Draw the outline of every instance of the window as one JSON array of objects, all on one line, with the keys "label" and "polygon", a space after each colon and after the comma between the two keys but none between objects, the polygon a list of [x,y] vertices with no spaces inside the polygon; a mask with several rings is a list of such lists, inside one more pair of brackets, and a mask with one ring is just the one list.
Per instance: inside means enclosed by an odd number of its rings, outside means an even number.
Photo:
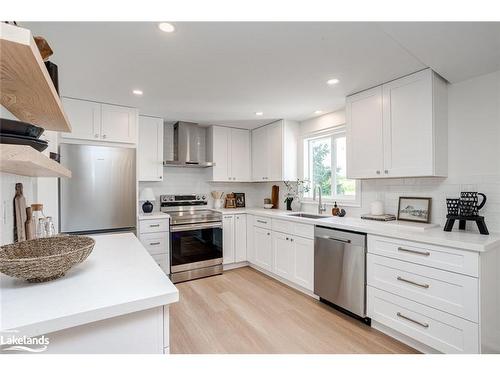
[{"label": "window", "polygon": [[316,135],[304,138],[304,164],[304,179],[311,181],[311,188],[309,192],[305,194],[306,198],[313,198],[313,187],[321,186],[322,194],[325,199],[345,203],[359,204],[358,187],[359,183],[356,180],[346,179],[346,137],[344,128],[332,130]]}]

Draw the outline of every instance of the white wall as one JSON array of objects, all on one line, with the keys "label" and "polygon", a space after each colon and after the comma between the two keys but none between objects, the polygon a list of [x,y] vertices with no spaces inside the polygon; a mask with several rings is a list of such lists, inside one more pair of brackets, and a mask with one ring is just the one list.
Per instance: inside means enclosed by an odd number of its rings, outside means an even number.
[{"label": "white wall", "polygon": [[[362,182],[362,208],[346,208],[349,216],[356,216],[369,211],[370,202],[377,199],[383,199],[387,213],[396,213],[399,196],[413,196],[432,197],[432,222],[444,225],[446,213],[446,197],[459,197],[460,191],[477,191],[485,193],[488,198],[487,204],[481,212],[485,217],[490,232],[500,232],[500,71],[448,86],[448,134],[449,140],[448,145],[449,169],[448,178],[421,178],[399,179],[367,180]],[[300,123],[302,134],[344,123],[345,114],[343,110]],[[303,205],[305,210],[314,210],[315,206]],[[473,224],[470,229],[477,230]]]}]

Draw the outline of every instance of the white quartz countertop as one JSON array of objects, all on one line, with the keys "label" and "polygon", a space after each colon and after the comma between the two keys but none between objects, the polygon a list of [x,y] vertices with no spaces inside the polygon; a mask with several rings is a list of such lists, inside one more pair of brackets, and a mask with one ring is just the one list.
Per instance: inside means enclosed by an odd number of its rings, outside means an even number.
[{"label": "white quartz countertop", "polygon": [[109,318],[173,303],[179,300],[178,290],[160,268],[135,236],[130,233],[91,236],[97,241],[93,251],[85,261],[69,270],[64,277],[46,283],[32,284],[0,274],[0,331],[17,330],[16,335],[35,336]]},{"label": "white quartz countertop", "polygon": [[170,218],[170,215],[166,213],[157,211],[149,213],[142,213],[142,212],[138,214],[138,219],[141,220],[150,220],[165,219]]},{"label": "white quartz countertop", "polygon": [[[220,209],[216,211],[226,214],[250,214],[299,222],[364,233],[408,240],[472,251],[481,252],[487,251],[495,248],[500,247],[500,234],[496,233],[490,233],[490,235],[481,235],[480,233],[460,231],[456,229],[451,232],[445,232],[441,226],[433,227],[415,223],[396,221],[380,222],[351,217],[340,217],[326,216],[321,219],[313,219],[298,217],[293,217],[288,215],[298,213],[289,211],[258,208],[237,208],[235,209]],[[458,228],[458,223],[454,226]]]}]

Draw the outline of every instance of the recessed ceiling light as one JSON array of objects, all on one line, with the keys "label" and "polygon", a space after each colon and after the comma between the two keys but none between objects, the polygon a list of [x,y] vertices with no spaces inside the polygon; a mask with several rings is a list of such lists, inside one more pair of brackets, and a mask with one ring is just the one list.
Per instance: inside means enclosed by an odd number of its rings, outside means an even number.
[{"label": "recessed ceiling light", "polygon": [[254,113],[256,114],[254,115],[261,116],[263,115],[263,112],[259,111]]},{"label": "recessed ceiling light", "polygon": [[318,110],[314,111],[314,114],[321,114],[324,112],[321,110]]},{"label": "recessed ceiling light", "polygon": [[164,32],[171,33],[175,31],[175,27],[171,24],[166,22],[163,22],[158,24],[159,29],[163,31]]},{"label": "recessed ceiling light", "polygon": [[138,89],[134,89],[132,92],[134,95],[141,96],[143,95],[143,91]]},{"label": "recessed ceiling light", "polygon": [[330,78],[327,82],[327,84],[331,85],[335,85],[335,84],[339,83],[339,79],[333,78],[331,80]]}]

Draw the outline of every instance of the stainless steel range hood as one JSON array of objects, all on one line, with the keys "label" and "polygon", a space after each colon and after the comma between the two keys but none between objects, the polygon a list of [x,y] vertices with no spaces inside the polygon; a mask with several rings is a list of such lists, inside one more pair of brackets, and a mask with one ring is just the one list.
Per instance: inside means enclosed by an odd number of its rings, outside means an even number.
[{"label": "stainless steel range hood", "polygon": [[204,168],[213,166],[214,163],[206,160],[206,128],[199,126],[195,123],[180,121],[174,124],[173,135],[173,147],[174,151],[173,160],[164,160],[164,166],[187,167]]}]

